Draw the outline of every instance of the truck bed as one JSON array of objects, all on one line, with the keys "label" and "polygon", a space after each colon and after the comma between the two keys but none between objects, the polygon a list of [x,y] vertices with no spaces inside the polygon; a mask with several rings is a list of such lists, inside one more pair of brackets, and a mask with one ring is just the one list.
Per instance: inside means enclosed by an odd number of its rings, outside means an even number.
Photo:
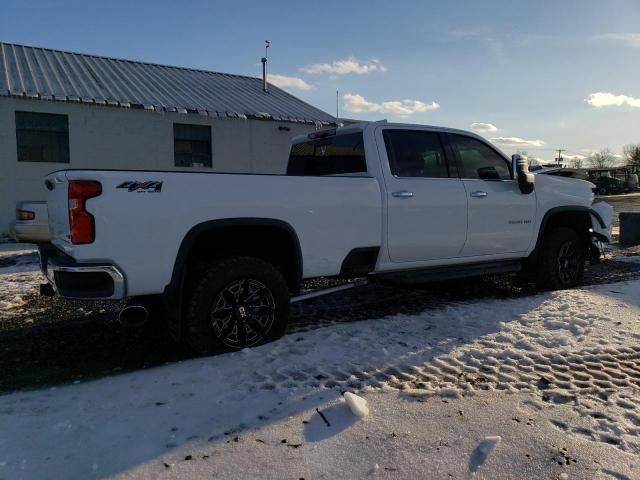
[{"label": "truck bed", "polygon": [[[382,196],[376,178],[335,176],[321,177],[299,177],[295,176],[139,171],[89,170],[67,170],[50,174],[46,179],[47,187],[52,189],[49,199],[51,216],[52,243],[79,262],[106,261],[119,267],[126,276],[129,296],[156,293],[168,284],[178,250],[187,232],[201,223],[229,218],[259,218],[279,220],[289,225],[296,232],[304,260],[302,278],[338,275],[342,261],[352,249],[380,245],[382,228]],[[95,241],[90,245],[72,245],[69,240],[67,185],[69,180],[93,180],[102,183],[102,194],[86,201],[86,208],[95,218]]]}]

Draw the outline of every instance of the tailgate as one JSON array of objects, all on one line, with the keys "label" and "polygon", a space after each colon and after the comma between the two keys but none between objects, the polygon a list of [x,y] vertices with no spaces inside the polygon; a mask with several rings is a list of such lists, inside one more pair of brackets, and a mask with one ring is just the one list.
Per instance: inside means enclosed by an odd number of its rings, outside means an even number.
[{"label": "tailgate", "polygon": [[63,249],[70,245],[70,232],[68,202],[68,183],[67,176],[65,171],[59,171],[48,175],[45,179],[45,184],[48,190],[47,205],[49,221],[49,227],[52,243]]}]

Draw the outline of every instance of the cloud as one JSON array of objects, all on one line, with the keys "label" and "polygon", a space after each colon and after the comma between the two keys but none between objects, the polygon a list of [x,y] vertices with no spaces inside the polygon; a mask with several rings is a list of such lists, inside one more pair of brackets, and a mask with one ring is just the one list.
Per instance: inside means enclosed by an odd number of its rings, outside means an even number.
[{"label": "cloud", "polygon": [[608,106],[620,106],[627,105],[633,107],[640,107],[640,98],[636,98],[625,95],[618,95],[611,93],[597,92],[589,95],[585,100],[590,105],[598,108]]},{"label": "cloud", "polygon": [[610,41],[619,42],[629,47],[636,48],[640,48],[640,33],[607,33],[593,36],[591,40],[602,41]]},{"label": "cloud", "polygon": [[285,89],[294,89],[302,91],[310,91],[313,87],[301,78],[283,75],[273,74],[268,74],[268,82],[278,87]]},{"label": "cloud", "polygon": [[426,103],[416,100],[404,99],[406,100],[386,101],[380,103],[370,102],[360,95],[348,93],[343,96],[343,106],[345,110],[354,113],[368,113],[373,112],[401,116],[406,116],[439,108],[439,104],[435,102]]},{"label": "cloud", "polygon": [[498,128],[494,125],[490,123],[480,122],[475,122],[470,125],[472,130],[483,133],[486,132],[494,132],[498,130]]},{"label": "cloud", "polygon": [[494,143],[500,145],[507,146],[530,147],[539,147],[543,146],[546,142],[539,140],[532,140],[524,139],[517,137],[494,137],[489,140]]},{"label": "cloud", "polygon": [[388,70],[379,60],[374,58],[368,63],[364,63],[352,57],[351,58],[342,60],[336,60],[329,64],[329,63],[312,64],[301,68],[300,70],[309,74],[316,74],[327,73],[335,75],[360,74],[368,74],[374,72],[387,72]]}]

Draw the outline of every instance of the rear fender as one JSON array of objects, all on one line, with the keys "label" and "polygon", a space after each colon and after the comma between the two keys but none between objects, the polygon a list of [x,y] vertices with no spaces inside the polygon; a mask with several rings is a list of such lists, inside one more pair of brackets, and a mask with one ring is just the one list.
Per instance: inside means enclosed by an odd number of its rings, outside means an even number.
[{"label": "rear fender", "polygon": [[187,233],[182,242],[175,260],[171,281],[165,288],[163,294],[165,307],[168,318],[169,332],[174,339],[179,340],[182,335],[182,309],[189,257],[199,238],[204,235],[210,234],[227,229],[247,227],[256,228],[265,227],[275,229],[285,233],[290,240],[293,247],[291,254],[295,257],[294,268],[290,275],[286,278],[292,293],[297,294],[303,270],[303,262],[302,253],[298,237],[292,226],[281,220],[262,218],[232,218],[208,221],[195,226]]}]

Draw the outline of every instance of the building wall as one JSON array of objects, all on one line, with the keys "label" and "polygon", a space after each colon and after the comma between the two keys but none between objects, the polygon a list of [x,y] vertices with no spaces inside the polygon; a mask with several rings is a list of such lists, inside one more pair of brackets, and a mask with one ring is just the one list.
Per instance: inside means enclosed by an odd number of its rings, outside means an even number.
[{"label": "building wall", "polygon": [[[166,170],[272,173],[285,173],[291,137],[316,129],[314,125],[269,121],[213,118],[192,114],[165,113],[92,105],[24,99],[0,96],[0,235],[8,233],[10,222],[14,219],[15,203],[21,200],[46,200],[46,191],[42,179],[47,174],[55,170],[71,168],[147,169]],[[69,133],[70,163],[18,162],[15,127],[15,110],[68,115]],[[210,125],[212,129],[212,169],[183,169],[174,167],[173,123]],[[289,130],[278,130],[281,125]]]}]

